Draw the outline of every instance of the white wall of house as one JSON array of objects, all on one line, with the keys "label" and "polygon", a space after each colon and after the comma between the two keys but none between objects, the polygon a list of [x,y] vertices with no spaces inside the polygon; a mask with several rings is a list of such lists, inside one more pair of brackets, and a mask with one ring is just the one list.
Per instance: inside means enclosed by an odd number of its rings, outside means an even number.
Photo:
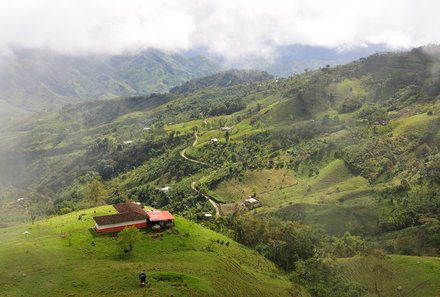
[{"label": "white wall of house", "polygon": [[98,231],[99,230],[110,228],[114,228],[129,225],[133,225],[137,224],[146,223],[146,219],[142,219],[144,220],[131,221],[114,224],[102,225],[97,225],[99,224],[95,223],[95,227]]}]

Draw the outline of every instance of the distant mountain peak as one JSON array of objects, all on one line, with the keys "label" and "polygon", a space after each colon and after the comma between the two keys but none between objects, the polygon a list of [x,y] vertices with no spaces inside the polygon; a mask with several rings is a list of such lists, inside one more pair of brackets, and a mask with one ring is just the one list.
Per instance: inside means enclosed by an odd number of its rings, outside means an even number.
[{"label": "distant mountain peak", "polygon": [[219,65],[211,60],[200,56],[189,57],[176,53],[169,53],[153,49],[144,50],[136,53],[111,56],[73,56],[58,54],[50,51],[17,49],[11,59],[3,61],[2,70],[0,74],[0,106],[5,107],[0,112],[0,116],[12,116],[21,111],[26,112],[35,112],[46,110],[55,109],[69,103],[76,103],[99,99],[108,99],[123,96],[129,96],[144,95],[157,92],[163,92],[192,78],[204,76],[220,71]]},{"label": "distant mountain peak", "polygon": [[180,86],[172,88],[170,91],[172,93],[180,94],[192,92],[205,88],[212,87],[226,87],[239,84],[250,82],[254,82],[266,80],[273,78],[273,76],[266,71],[254,70],[243,70],[233,69],[231,70],[223,71],[212,75],[200,78],[193,79],[187,82]]}]

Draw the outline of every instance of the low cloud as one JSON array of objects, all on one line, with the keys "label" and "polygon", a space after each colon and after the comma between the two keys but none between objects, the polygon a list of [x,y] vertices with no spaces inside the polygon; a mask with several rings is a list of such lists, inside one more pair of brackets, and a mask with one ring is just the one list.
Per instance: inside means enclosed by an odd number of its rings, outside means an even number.
[{"label": "low cloud", "polygon": [[425,54],[430,58],[431,62],[431,64],[429,69],[431,73],[431,77],[439,82],[440,78],[440,47],[438,46],[427,46],[422,49],[424,54]]},{"label": "low cloud", "polygon": [[249,55],[260,56],[270,56],[274,47],[292,44],[313,45],[334,48],[347,48],[369,44],[384,44],[391,48],[408,48],[440,41],[440,18],[436,15],[440,9],[440,2],[428,0],[389,0],[385,1],[373,0],[314,0],[286,0],[254,1],[242,0],[172,0],[156,1],[134,0],[127,1],[117,0],[2,0],[0,4],[0,53],[4,53],[13,48],[28,48],[49,49],[60,53],[76,55],[80,54],[103,53],[113,54],[151,47],[171,51],[187,50],[197,48],[205,48],[212,53],[221,55],[228,59],[235,59]]}]

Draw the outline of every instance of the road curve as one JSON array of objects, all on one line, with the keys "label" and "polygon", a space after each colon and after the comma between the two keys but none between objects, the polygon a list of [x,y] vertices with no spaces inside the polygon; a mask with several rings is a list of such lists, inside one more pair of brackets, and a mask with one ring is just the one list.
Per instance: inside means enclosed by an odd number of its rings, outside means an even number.
[{"label": "road curve", "polygon": [[194,147],[195,147],[198,141],[198,136],[197,132],[194,133],[195,139],[195,140],[192,145]]},{"label": "road curve", "polygon": [[[216,218],[220,217],[220,209],[217,203],[207,195],[204,194],[197,190],[196,186],[196,182],[192,182],[191,185],[191,189],[196,192],[201,194],[204,198],[208,200],[214,208],[216,213]],[[210,167],[214,167],[214,166],[205,162],[200,161],[189,158],[185,155],[185,154],[187,147],[180,152],[180,156],[186,160],[190,162],[191,162],[203,165]],[[198,137],[197,132],[194,133],[195,139],[195,140],[191,146],[195,147],[198,141]]]},{"label": "road curve", "polygon": [[210,198],[211,197],[202,193],[195,187],[196,183],[197,182],[192,182],[191,185],[192,190],[198,193],[199,193],[205,198],[209,201],[214,208],[216,213],[216,218],[220,217],[220,209],[218,205],[214,200]]},{"label": "road curve", "polygon": [[[180,152],[180,156],[186,160],[191,162],[203,165],[210,167],[214,167],[214,166],[208,163],[192,159],[187,157],[185,154],[187,147]],[[193,144],[192,145],[193,147],[197,144],[198,138],[197,132],[194,133],[195,139],[195,140]]]}]

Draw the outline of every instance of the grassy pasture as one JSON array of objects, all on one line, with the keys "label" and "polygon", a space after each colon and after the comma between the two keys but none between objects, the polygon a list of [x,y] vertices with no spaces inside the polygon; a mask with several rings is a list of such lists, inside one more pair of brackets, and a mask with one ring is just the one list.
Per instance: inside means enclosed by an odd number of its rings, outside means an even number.
[{"label": "grassy pasture", "polygon": [[[226,237],[206,229],[199,225],[179,217],[176,218],[176,227],[174,232],[165,232],[160,238],[149,232],[142,232],[142,241],[136,245],[131,255],[121,255],[115,237],[104,235],[95,236],[89,229],[94,225],[91,216],[109,213],[114,211],[110,205],[99,208],[76,212],[61,216],[38,221],[33,225],[29,224],[0,229],[0,285],[3,296],[169,296],[263,296],[287,296],[291,285],[278,271],[274,265],[253,251],[238,244]],[[137,275],[142,272],[147,272],[152,286],[144,289],[138,286]],[[78,220],[78,216],[84,213],[83,219]],[[28,230],[29,235],[21,234]]]},{"label": "grassy pasture", "polygon": [[334,160],[321,169],[317,176],[309,177],[301,177],[286,169],[247,171],[241,179],[235,178],[222,182],[212,191],[227,202],[240,202],[255,192],[262,205],[258,212],[273,212],[282,219],[299,221],[319,227],[331,234],[341,235],[347,230],[354,232],[361,230],[375,231],[378,218],[378,205],[372,195],[372,189],[362,177],[352,175],[345,166],[343,160]]},{"label": "grassy pasture", "polygon": [[266,192],[261,195],[261,199],[265,204],[273,206],[283,206],[295,203],[330,204],[339,203],[357,196],[361,192],[363,193],[369,189],[367,181],[361,177],[352,175],[347,169],[342,160],[334,160],[321,169],[318,175],[310,177],[305,176],[301,177],[295,177],[295,182],[285,187],[272,187],[272,190]]},{"label": "grassy pasture", "polygon": [[358,257],[346,259],[341,259],[338,261],[342,271],[346,278],[361,285],[365,290],[364,296],[377,296],[375,287],[377,286],[381,296],[398,297],[408,297],[412,296],[429,297],[440,296],[440,258],[430,257],[420,257],[391,255],[384,258],[370,256],[366,257]]},{"label": "grassy pasture", "polygon": [[423,135],[427,132],[429,128],[429,124],[433,121],[439,117],[435,116],[430,116],[425,113],[419,114],[408,117],[400,118],[392,122],[391,124],[393,128],[393,133],[397,136],[404,134],[405,135],[414,135],[418,136]]},{"label": "grassy pasture", "polygon": [[236,202],[246,199],[255,192],[257,197],[273,190],[294,185],[297,183],[296,179],[290,171],[283,169],[275,170],[277,169],[263,169],[265,170],[247,171],[241,179],[236,178],[221,182],[214,190],[215,193],[222,197],[226,202]]}]

